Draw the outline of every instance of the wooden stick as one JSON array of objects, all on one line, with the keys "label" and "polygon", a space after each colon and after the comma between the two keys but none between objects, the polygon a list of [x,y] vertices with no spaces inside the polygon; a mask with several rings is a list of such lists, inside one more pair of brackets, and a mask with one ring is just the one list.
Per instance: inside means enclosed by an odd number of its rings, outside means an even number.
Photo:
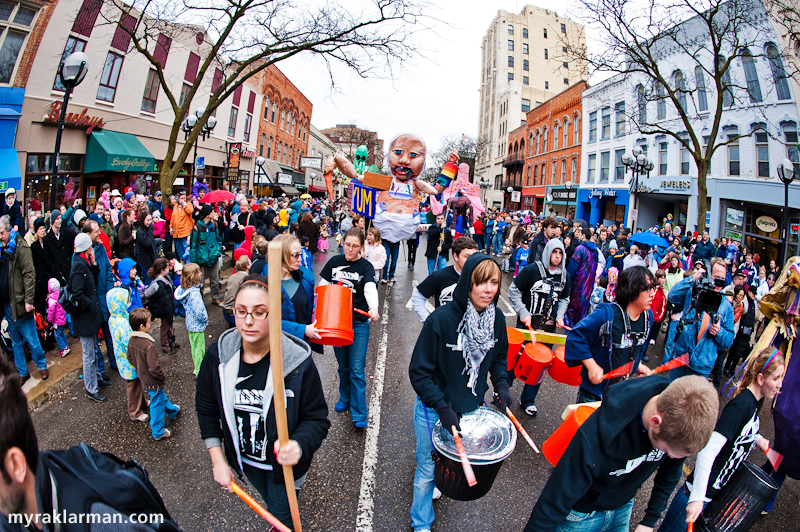
[{"label": "wooden stick", "polygon": [[[283,250],[281,242],[271,242],[268,249],[268,262],[269,268],[268,283],[271,288],[269,293],[270,362],[273,375],[273,384],[274,392],[273,399],[279,445],[282,447],[288,444],[289,439],[285,399],[284,376],[282,355],[281,302],[281,279]],[[284,465],[282,467],[285,485],[293,523],[296,532],[302,532],[299,510],[296,495],[294,478],[292,466]]]},{"label": "wooden stick", "polygon": [[231,481],[231,485],[234,492],[237,495],[272,526],[281,532],[291,532],[289,528],[287,527],[265,509],[248,494],[237,485],[235,481]]},{"label": "wooden stick", "polygon": [[470,463],[464,447],[455,425],[454,424],[451,428],[457,448],[467,482],[470,487],[475,486],[477,482],[474,472]]},{"label": "wooden stick", "polygon": [[508,407],[506,407],[506,412],[509,417],[517,429],[532,448],[537,454],[541,452],[540,451],[535,444],[527,432],[522,426],[516,417]]}]

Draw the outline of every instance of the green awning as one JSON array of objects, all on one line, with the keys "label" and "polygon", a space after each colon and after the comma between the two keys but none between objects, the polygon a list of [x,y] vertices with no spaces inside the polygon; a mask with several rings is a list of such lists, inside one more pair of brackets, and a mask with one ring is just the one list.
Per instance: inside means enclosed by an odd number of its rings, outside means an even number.
[{"label": "green awning", "polygon": [[285,172],[290,174],[294,172],[294,168],[292,166],[280,163],[278,163],[278,166]]},{"label": "green awning", "polygon": [[154,171],[155,165],[155,158],[142,144],[136,136],[125,133],[109,131],[93,131],[88,140],[84,168],[84,173],[111,171],[122,172],[147,172]]}]

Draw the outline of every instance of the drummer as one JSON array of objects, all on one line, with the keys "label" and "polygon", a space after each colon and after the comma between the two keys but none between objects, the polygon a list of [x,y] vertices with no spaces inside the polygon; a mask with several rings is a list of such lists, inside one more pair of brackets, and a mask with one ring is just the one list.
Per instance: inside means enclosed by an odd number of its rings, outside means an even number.
[{"label": "drummer", "polygon": [[475,253],[465,263],[451,302],[436,309],[426,320],[412,354],[409,370],[411,383],[417,395],[414,412],[417,462],[411,510],[411,525],[415,532],[429,532],[433,521],[434,462],[431,455],[432,449],[431,430],[438,419],[447,430],[453,425],[460,431],[459,415],[473,411],[479,407],[488,389],[487,375],[490,371],[494,390],[498,394],[502,410],[511,403],[506,366],[508,344],[504,314],[496,310],[501,280],[500,270],[496,262],[483,253]]}]

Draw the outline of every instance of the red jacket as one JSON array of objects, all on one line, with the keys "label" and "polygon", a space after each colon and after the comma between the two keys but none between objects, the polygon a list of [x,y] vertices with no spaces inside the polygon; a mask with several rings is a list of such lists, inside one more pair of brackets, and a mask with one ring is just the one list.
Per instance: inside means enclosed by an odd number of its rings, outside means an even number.
[{"label": "red jacket", "polygon": [[658,286],[654,295],[651,307],[651,309],[654,315],[654,322],[659,322],[663,320],[665,314],[666,308],[667,298],[664,292],[663,287]]},{"label": "red jacket", "polygon": [[477,234],[483,234],[484,230],[484,228],[480,218],[476,218],[475,223],[474,221],[473,227],[476,235]]}]

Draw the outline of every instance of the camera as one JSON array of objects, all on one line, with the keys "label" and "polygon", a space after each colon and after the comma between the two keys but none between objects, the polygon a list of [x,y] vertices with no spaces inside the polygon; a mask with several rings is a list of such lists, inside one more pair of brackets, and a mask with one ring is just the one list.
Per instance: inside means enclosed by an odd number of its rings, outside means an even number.
[{"label": "camera", "polygon": [[716,321],[716,314],[722,302],[723,295],[715,289],[724,287],[724,279],[711,279],[703,278],[695,283],[692,292],[692,307],[699,312],[706,312],[712,316],[713,321]]}]

